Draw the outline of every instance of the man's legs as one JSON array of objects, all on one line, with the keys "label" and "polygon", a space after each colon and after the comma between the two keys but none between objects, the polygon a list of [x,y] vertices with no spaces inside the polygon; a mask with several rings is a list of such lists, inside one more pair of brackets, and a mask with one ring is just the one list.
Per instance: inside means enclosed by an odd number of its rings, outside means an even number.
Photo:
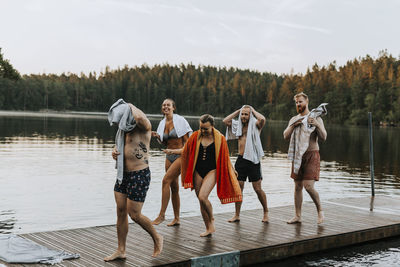
[{"label": "man's legs", "polygon": [[114,194],[117,207],[117,223],[116,228],[117,226],[118,246],[117,251],[115,252],[111,255],[103,259],[106,261],[111,261],[117,259],[125,259],[126,257],[125,251],[126,249],[126,239],[128,231],[128,227],[127,204],[127,196],[124,194],[117,192],[114,191]]},{"label": "man's legs", "polygon": [[301,222],[301,210],[303,198],[302,190],[303,188],[303,180],[294,180],[295,186],[294,198],[295,206],[295,216],[290,220],[286,222],[290,224],[294,223],[298,223]]},{"label": "man's legs", "polygon": [[317,209],[318,215],[318,224],[320,224],[322,223],[324,219],[324,215],[322,209],[320,200],[318,192],[315,190],[314,185],[315,181],[313,180],[304,180],[303,185],[304,183],[304,187],[312,199]]},{"label": "man's legs", "polygon": [[154,244],[154,250],[152,255],[153,257],[157,257],[161,252],[163,247],[163,237],[157,233],[157,232],[153,226],[152,223],[149,218],[148,218],[142,214],[141,213],[142,207],[144,202],[139,202],[128,199],[127,202],[127,209],[128,213],[132,220],[139,224],[140,226],[150,234],[153,240]]},{"label": "man's legs", "polygon": [[[239,222],[240,220],[240,212],[242,203],[241,201],[239,202],[235,202],[235,214],[232,218],[227,221],[229,222]],[[243,191],[245,182],[240,180],[238,180],[241,190],[243,196]]]},{"label": "man's legs", "polygon": [[263,207],[263,217],[262,222],[268,222],[269,218],[268,217],[268,213],[267,200],[266,195],[261,186],[262,179],[259,180],[254,182],[252,182],[253,188],[257,195],[260,202]]}]

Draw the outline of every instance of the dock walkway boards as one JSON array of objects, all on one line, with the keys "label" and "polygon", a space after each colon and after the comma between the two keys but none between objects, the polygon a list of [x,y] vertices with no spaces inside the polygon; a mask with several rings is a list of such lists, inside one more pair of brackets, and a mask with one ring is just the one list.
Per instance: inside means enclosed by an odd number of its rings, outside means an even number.
[{"label": "dock walkway boards", "polygon": [[[222,262],[227,266],[255,264],[328,249],[350,245],[400,235],[400,198],[381,196],[374,198],[372,213],[370,209],[370,197],[337,199],[323,202],[325,221],[322,225],[318,225],[315,207],[312,202],[304,202],[303,207],[302,223],[289,225],[285,222],[292,217],[294,212],[294,206],[286,206],[270,208],[270,222],[266,224],[261,222],[262,216],[262,210],[241,211],[241,221],[237,223],[227,223],[232,213],[215,214],[216,233],[209,237],[199,237],[199,233],[205,230],[201,216],[181,218],[181,225],[177,227],[167,227],[166,223],[156,226],[157,231],[164,236],[164,250],[158,258],[152,258],[153,244],[149,235],[137,224],[130,224],[127,242],[127,260],[108,263],[103,262],[104,257],[114,252],[117,242],[115,225],[26,234],[20,235],[50,248],[61,249],[74,253],[80,253],[81,259],[64,261],[56,266],[152,266],[163,265],[186,266],[207,266]],[[8,264],[5,266],[23,266],[15,264]],[[39,266],[30,264],[24,266]]]}]

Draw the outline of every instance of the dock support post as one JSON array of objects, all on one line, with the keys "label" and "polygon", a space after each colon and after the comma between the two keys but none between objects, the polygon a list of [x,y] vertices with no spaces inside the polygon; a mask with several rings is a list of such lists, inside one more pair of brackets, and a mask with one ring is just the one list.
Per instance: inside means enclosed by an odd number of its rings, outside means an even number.
[{"label": "dock support post", "polygon": [[[368,112],[368,119],[369,137],[369,154],[370,166],[371,184],[371,196],[373,197],[375,196],[374,179],[374,167],[373,148],[373,144],[372,125],[372,116],[371,112]],[[372,211],[372,207],[371,205],[371,209]]]}]

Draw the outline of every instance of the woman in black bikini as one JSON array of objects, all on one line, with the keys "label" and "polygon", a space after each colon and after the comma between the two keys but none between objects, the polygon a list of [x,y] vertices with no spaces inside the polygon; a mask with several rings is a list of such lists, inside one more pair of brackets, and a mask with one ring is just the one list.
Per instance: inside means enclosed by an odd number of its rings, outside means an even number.
[{"label": "woman in black bikini", "polygon": [[[162,197],[160,213],[156,219],[152,222],[154,225],[158,225],[165,220],[165,213],[171,196],[174,214],[174,218],[172,222],[166,225],[171,226],[175,226],[180,224],[179,214],[180,212],[179,184],[178,179],[181,169],[181,163],[180,156],[183,147],[188,138],[191,131],[190,127],[184,118],[173,113],[176,109],[175,102],[171,99],[165,99],[162,105],[162,112],[164,115],[164,119],[160,123],[159,128],[162,132],[152,132],[152,136],[157,138],[165,144],[166,144],[167,148],[163,150],[166,154],[165,167],[166,173],[162,181]],[[185,129],[177,129],[178,127],[185,128],[181,125],[186,123],[187,124]],[[174,125],[174,121],[178,124],[177,121],[182,123],[178,125]],[[184,135],[179,137],[179,135],[184,133]]]}]

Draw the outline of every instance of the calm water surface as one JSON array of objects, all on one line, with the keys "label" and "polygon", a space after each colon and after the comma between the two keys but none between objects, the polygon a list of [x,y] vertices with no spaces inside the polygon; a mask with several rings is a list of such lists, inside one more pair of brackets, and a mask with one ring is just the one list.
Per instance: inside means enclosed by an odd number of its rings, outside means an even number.
[{"label": "calm water surface", "polygon": [[[115,164],[111,157],[111,148],[113,144],[116,129],[109,126],[106,119],[57,118],[0,116],[0,233],[22,233],[114,224],[116,219],[113,192],[116,172],[114,168]],[[365,196],[370,194],[368,151],[368,130],[364,127],[333,125],[326,125],[328,136],[327,142],[321,144],[321,179],[316,185],[322,200],[335,198]],[[286,157],[288,142],[283,140],[282,133],[286,126],[286,122],[268,122],[262,133],[262,141],[266,155],[262,160],[263,188],[267,194],[269,207],[292,204],[293,182],[289,177],[290,171],[290,163]],[[400,187],[400,128],[374,128],[376,195],[397,195]],[[159,213],[161,195],[161,181],[164,174],[164,165],[165,157],[159,144],[153,140],[151,144],[151,152],[150,166],[152,174],[151,186],[142,212],[152,219]],[[197,201],[193,192],[181,188],[181,216],[200,215]],[[245,184],[243,209],[259,209],[261,206],[249,183]],[[367,255],[383,259],[399,257],[400,245],[376,251]],[[234,204],[221,205],[214,190],[210,197],[215,213],[234,212]],[[312,259],[303,261],[304,266],[315,266],[320,265],[343,266],[340,260],[327,257],[324,263]],[[237,144],[233,141],[229,143],[233,163],[237,152]],[[226,132],[220,120],[216,126],[220,131]],[[172,218],[172,207],[168,206],[167,218]],[[191,120],[193,130],[198,128],[197,120]],[[158,120],[152,120],[153,129],[157,128]],[[354,259],[346,262],[353,262],[357,266],[357,254]],[[304,193],[304,201],[312,200]]]}]

